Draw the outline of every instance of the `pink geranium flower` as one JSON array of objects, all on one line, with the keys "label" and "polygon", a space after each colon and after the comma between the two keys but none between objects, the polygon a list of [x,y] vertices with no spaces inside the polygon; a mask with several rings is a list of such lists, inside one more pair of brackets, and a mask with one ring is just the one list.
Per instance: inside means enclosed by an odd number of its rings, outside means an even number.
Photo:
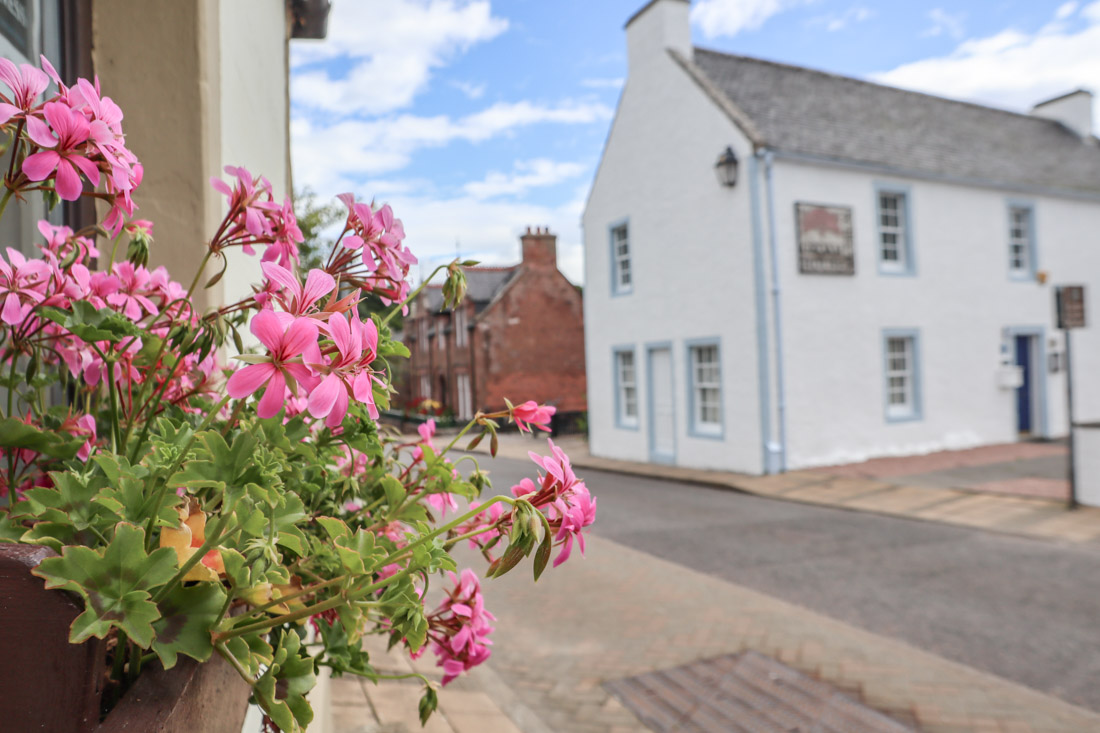
[{"label": "pink geranium flower", "polygon": [[11,104],[5,103],[0,103],[0,124],[4,123],[17,114],[29,112],[34,107],[38,97],[46,88],[49,83],[49,78],[43,71],[24,63],[17,68],[14,63],[5,58],[0,58],[0,78],[12,91]]},{"label": "pink geranium flower", "polygon": [[[231,186],[219,178],[211,177],[210,182],[215,189],[227,197],[231,214],[236,225],[254,237],[258,237],[271,234],[271,227],[261,202],[271,200],[271,184],[263,177],[254,180],[251,173],[243,167],[225,166],[224,171],[237,179],[235,185]],[[251,245],[247,244],[241,248],[247,254],[254,254]]]},{"label": "pink geranium flower", "polygon": [[43,111],[49,126],[34,117],[29,117],[27,123],[28,136],[38,145],[47,149],[28,156],[23,162],[22,169],[29,179],[36,182],[45,180],[56,171],[55,190],[62,200],[75,201],[81,196],[82,186],[77,169],[84,173],[93,186],[99,185],[100,175],[98,167],[84,155],[83,148],[91,133],[89,122],[83,114],[60,102],[50,102],[45,105]]},{"label": "pink geranium flower", "polygon": [[569,558],[574,541],[578,543],[583,556],[585,545],[584,530],[594,522],[596,511],[596,500],[592,498],[585,484],[577,478],[565,453],[548,440],[552,455],[545,457],[529,451],[530,458],[545,472],[536,483],[527,478],[512,488],[513,496],[525,499],[538,509],[543,510],[555,535],[554,539],[561,550],[553,565],[557,567]]},{"label": "pink geranium flower", "polygon": [[4,323],[14,326],[22,323],[31,311],[34,304],[39,303],[44,299],[43,292],[49,276],[49,268],[43,260],[27,260],[20,252],[7,247],[8,260],[0,259],[0,295],[3,295],[3,306],[0,312],[0,319]]},{"label": "pink geranium flower", "polygon": [[257,414],[262,418],[274,417],[282,408],[288,384],[292,384],[291,391],[297,393],[296,383],[310,386],[314,380],[313,373],[304,363],[304,358],[316,358],[318,330],[315,320],[305,318],[295,318],[291,315],[265,310],[255,316],[250,323],[250,330],[270,352],[267,356],[245,356],[236,358],[255,362],[235,372],[227,382],[227,392],[233,398],[242,399],[265,387],[265,391],[258,405]]},{"label": "pink geranium flower", "polygon": [[348,410],[349,394],[366,406],[371,419],[378,419],[379,413],[373,399],[374,372],[369,366],[376,356],[378,336],[377,329],[372,320],[363,323],[353,311],[350,320],[340,315],[332,315],[325,328],[337,351],[330,363],[317,365],[320,371],[328,370],[327,374],[310,395],[308,410],[315,419],[325,417],[327,427],[334,428],[341,423]]},{"label": "pink geranium flower", "polygon": [[314,269],[309,272],[304,287],[290,270],[273,262],[263,262],[260,266],[270,282],[282,286],[283,290],[271,288],[274,299],[279,302],[287,312],[298,316],[308,314],[320,300],[331,293],[336,287],[335,279],[329,274],[319,269]]},{"label": "pink geranium flower", "polygon": [[412,455],[414,461],[418,461],[422,459],[423,455],[423,451],[421,446],[425,445],[435,451],[435,447],[431,439],[435,436],[436,426],[434,418],[430,418],[425,422],[416,427],[421,439],[420,443],[413,448]]},{"label": "pink geranium flower", "polygon": [[533,401],[528,401],[510,408],[511,415],[517,426],[522,431],[530,433],[532,424],[539,429],[546,432],[550,431],[548,426],[552,416],[556,413],[556,408],[552,406],[540,405]]},{"label": "pink geranium flower", "polygon": [[494,629],[491,623],[496,617],[485,608],[478,577],[471,569],[464,569],[459,577],[449,570],[448,577],[454,585],[439,608],[428,617],[429,627],[428,637],[433,642],[432,647],[444,672],[442,684],[446,685],[463,672],[487,660],[491,653],[492,641],[487,638]]}]

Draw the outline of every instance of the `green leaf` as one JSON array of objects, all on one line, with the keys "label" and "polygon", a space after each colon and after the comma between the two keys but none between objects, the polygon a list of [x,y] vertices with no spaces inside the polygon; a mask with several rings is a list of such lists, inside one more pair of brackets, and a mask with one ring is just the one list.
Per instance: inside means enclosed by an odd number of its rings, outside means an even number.
[{"label": "green leaf", "polygon": [[304,695],[316,685],[314,661],[307,651],[302,649],[299,637],[293,632],[283,634],[268,669],[257,682],[254,688],[257,700],[264,710],[284,733],[296,733],[303,730],[313,720],[313,711]]},{"label": "green leaf", "polygon": [[381,547],[376,547],[374,534],[361,528],[353,537],[340,537],[335,542],[335,548],[343,565],[347,570],[361,574],[373,571],[377,561],[385,556],[385,552]]},{"label": "green leaf", "polygon": [[208,661],[213,652],[211,629],[217,621],[226,599],[226,594],[221,584],[202,582],[190,587],[179,585],[160,604],[161,618],[153,624],[156,636],[153,642],[153,650],[159,657],[165,670],[175,666],[179,654],[184,654],[202,662]]},{"label": "green leaf", "polygon": [[390,475],[386,475],[381,479],[382,486],[386,496],[386,500],[391,509],[396,509],[406,499],[406,489],[396,477]]},{"label": "green leaf", "polygon": [[239,591],[250,588],[252,584],[252,569],[245,556],[236,550],[221,547],[220,552],[225,569],[226,575],[233,587]]},{"label": "green leaf", "polygon": [[22,524],[12,518],[9,513],[0,513],[0,543],[5,542],[19,542],[27,530]]},{"label": "green leaf", "polygon": [[226,648],[253,677],[259,675],[261,668],[270,664],[274,656],[274,651],[270,644],[263,638],[264,631],[235,637],[224,642]]},{"label": "green leaf", "polygon": [[438,707],[438,697],[434,688],[427,686],[425,691],[418,704],[419,718],[422,726],[425,726],[428,720]]},{"label": "green leaf", "polygon": [[379,347],[379,356],[384,357],[395,356],[405,358],[410,357],[410,351],[406,345],[398,341],[386,340]]},{"label": "green leaf", "polygon": [[80,643],[92,636],[103,639],[112,627],[117,627],[142,648],[149,648],[155,634],[151,623],[161,617],[157,607],[151,600],[148,590],[167,583],[176,573],[176,554],[171,548],[161,548],[148,555],[144,548],[145,533],[143,529],[128,523],[120,523],[110,544],[104,550],[96,551],[86,547],[72,546],[64,548],[62,556],[43,560],[31,573],[46,580],[46,588],[59,588],[77,592],[85,599],[86,610],[72,623],[69,640],[73,643]]},{"label": "green leaf", "polygon": [[339,519],[325,516],[319,516],[316,521],[323,527],[331,539],[350,536],[350,531],[346,523]]},{"label": "green leaf", "polygon": [[548,532],[544,537],[535,555],[533,567],[534,581],[538,581],[541,575],[544,571],[551,555],[551,538]]},{"label": "green leaf", "polygon": [[65,460],[73,458],[84,443],[84,438],[71,436],[67,433],[56,433],[48,431],[42,431],[18,419],[9,417],[0,420],[0,447],[7,449],[23,448],[48,456]]},{"label": "green leaf", "polygon": [[530,547],[524,547],[524,543],[512,543],[507,549],[503,555],[491,564],[487,572],[487,577],[500,577],[515,567],[526,555],[530,551]]}]

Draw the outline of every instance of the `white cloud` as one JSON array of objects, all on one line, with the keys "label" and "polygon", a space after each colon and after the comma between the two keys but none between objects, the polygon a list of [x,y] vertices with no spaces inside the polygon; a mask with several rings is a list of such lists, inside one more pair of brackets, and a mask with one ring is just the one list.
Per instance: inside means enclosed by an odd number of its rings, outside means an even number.
[{"label": "white cloud", "polygon": [[464,191],[475,199],[482,200],[500,196],[511,196],[522,195],[532,188],[550,186],[558,184],[581,175],[589,168],[582,163],[559,162],[541,158],[527,161],[516,161],[512,173],[504,173],[497,171],[489,172],[483,180],[469,182],[464,187]]},{"label": "white cloud", "polygon": [[807,0],[700,0],[692,8],[690,13],[691,21],[702,30],[704,36],[709,39],[721,36],[734,36],[743,31],[759,29],[770,17],[803,3]]},{"label": "white cloud", "polygon": [[1056,20],[1062,20],[1068,18],[1077,10],[1078,2],[1072,1],[1063,3],[1057,10],[1055,16]]},{"label": "white cloud", "polygon": [[561,206],[543,206],[523,202],[485,201],[467,196],[448,198],[416,196],[397,196],[387,199],[397,217],[401,218],[407,235],[405,242],[421,261],[419,276],[427,276],[435,267],[456,257],[456,242],[463,258],[473,258],[485,265],[505,265],[518,263],[520,256],[519,235],[529,226],[548,226],[558,237],[557,245],[559,266],[563,273],[575,283],[583,283],[584,275],[580,220],[586,189]]},{"label": "white cloud", "polygon": [[835,32],[843,30],[852,24],[863,22],[875,16],[877,11],[864,6],[853,6],[840,15],[833,14],[821,16],[811,19],[807,25],[823,25],[828,32]]},{"label": "white cloud", "polygon": [[922,33],[922,37],[935,37],[946,33],[955,40],[961,40],[965,34],[964,22],[966,13],[951,14],[941,8],[934,8],[926,14],[933,25]]},{"label": "white cloud", "polygon": [[581,85],[586,88],[603,89],[617,89],[623,86],[625,79],[620,76],[615,78],[590,78],[581,80]]},{"label": "white cloud", "polygon": [[442,146],[457,141],[477,143],[538,123],[585,124],[609,120],[613,112],[608,106],[599,103],[567,101],[551,106],[521,101],[513,103],[497,103],[476,113],[456,119],[443,115],[427,117],[406,114],[371,120],[342,120],[329,125],[319,125],[300,117],[293,120],[291,128],[294,173],[298,185],[308,185],[321,194],[329,195],[345,189],[336,187],[335,181],[345,187],[348,182],[374,175],[400,170],[408,164],[412,154],[419,149]]},{"label": "white cloud", "polygon": [[[1086,25],[1073,31],[1065,22],[1050,22],[1031,35],[1011,28],[990,36],[966,40],[947,56],[924,59],[870,75],[876,81],[935,94],[964,99],[1025,111],[1038,102],[1081,87],[1090,88],[1100,83],[1100,2],[1094,2],[1080,11],[1079,15]],[[1061,21],[1067,18],[1059,8],[1054,20]],[[1100,121],[1100,106],[1094,109],[1094,119]]]},{"label": "white cloud", "polygon": [[[328,37],[323,43],[292,43],[292,92],[295,103],[343,114],[357,113],[382,114],[406,107],[430,82],[433,70],[446,65],[453,57],[478,43],[490,40],[506,30],[507,20],[492,16],[489,0],[358,0],[333,4]],[[343,61],[347,73],[333,75],[331,62],[323,68],[310,67],[313,63]]]},{"label": "white cloud", "polygon": [[486,90],[486,84],[475,84],[470,82],[458,81],[451,81],[450,85],[459,90],[468,98],[472,100],[480,99]]}]

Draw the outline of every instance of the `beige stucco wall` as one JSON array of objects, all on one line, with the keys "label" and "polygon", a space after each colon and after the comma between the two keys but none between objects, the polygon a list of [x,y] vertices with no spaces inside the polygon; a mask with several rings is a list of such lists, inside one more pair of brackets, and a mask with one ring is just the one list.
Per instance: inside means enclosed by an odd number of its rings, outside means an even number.
[{"label": "beige stucco wall", "polygon": [[[289,139],[287,104],[287,26],[284,0],[235,0],[221,3],[219,10],[221,136],[221,165],[245,166],[255,175],[263,175],[270,181],[276,200],[280,201],[290,192]],[[250,285],[260,281],[259,255],[250,257],[237,250],[229,250],[229,267],[224,281],[223,296],[228,303],[250,294]]]},{"label": "beige stucco wall", "polygon": [[[135,197],[140,217],[154,221],[156,242],[149,264],[167,266],[175,279],[188,284],[225,210],[224,198],[209,186],[209,177],[222,174],[224,164],[243,165],[270,178],[278,197],[289,191],[289,140],[287,127],[286,20],[284,0],[187,0],[142,0],[97,0],[93,5],[93,63],[105,92],[122,107],[128,144],[145,166],[145,178]],[[260,270],[251,262],[196,298],[196,307],[204,308],[244,294]]]}]

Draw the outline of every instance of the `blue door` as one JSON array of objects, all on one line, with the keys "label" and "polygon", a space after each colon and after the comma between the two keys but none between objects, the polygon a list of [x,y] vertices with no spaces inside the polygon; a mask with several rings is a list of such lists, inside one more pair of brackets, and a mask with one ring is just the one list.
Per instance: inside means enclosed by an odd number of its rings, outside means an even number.
[{"label": "blue door", "polygon": [[1032,433],[1032,388],[1033,380],[1031,351],[1032,337],[1016,335],[1015,340],[1015,364],[1021,368],[1023,377],[1021,386],[1017,388],[1018,433]]}]

